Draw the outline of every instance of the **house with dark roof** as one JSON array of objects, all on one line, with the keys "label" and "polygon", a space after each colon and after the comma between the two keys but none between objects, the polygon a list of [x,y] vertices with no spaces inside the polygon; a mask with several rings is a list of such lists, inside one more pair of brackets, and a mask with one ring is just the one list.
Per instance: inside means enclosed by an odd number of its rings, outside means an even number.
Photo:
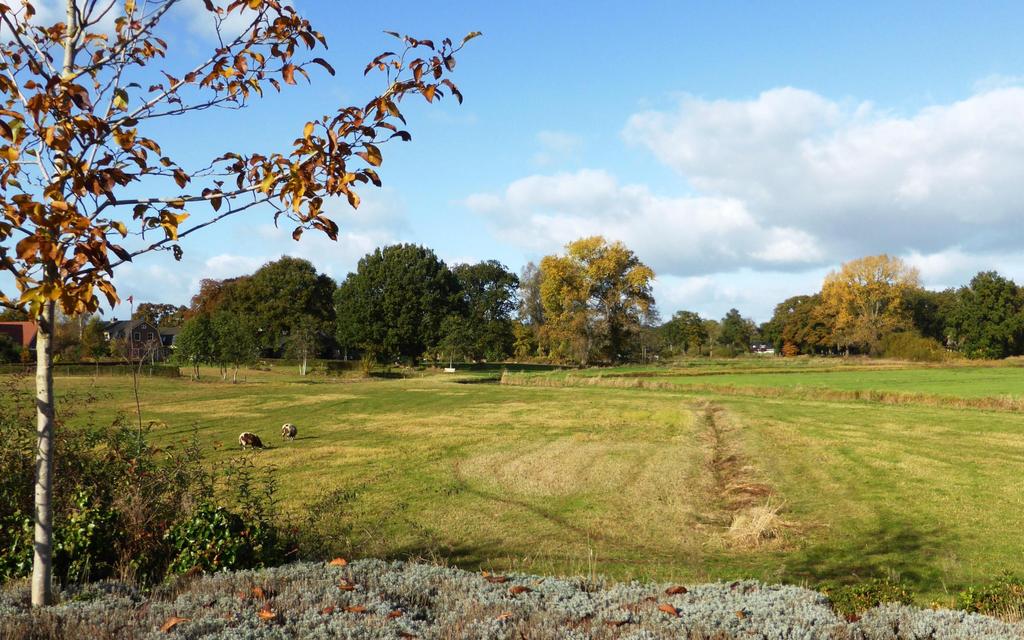
[{"label": "house with dark roof", "polygon": [[133,360],[163,360],[164,352],[161,336],[158,328],[150,322],[141,319],[122,321],[114,319],[104,328],[104,336],[120,354]]},{"label": "house with dark roof", "polygon": [[37,331],[37,326],[35,322],[29,321],[22,321],[20,322],[0,322],[0,335],[4,335],[11,339],[14,343],[22,348],[34,351]]}]

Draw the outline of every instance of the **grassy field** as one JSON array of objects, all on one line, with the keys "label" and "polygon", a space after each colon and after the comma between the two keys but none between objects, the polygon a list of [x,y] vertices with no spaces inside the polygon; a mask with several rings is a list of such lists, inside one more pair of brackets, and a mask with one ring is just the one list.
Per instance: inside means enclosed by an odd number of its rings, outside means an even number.
[{"label": "grassy field", "polygon": [[[314,503],[338,551],[355,556],[440,558],[466,568],[684,581],[747,577],[806,585],[890,576],[910,581],[924,600],[948,603],[958,589],[1008,571],[1023,573],[1021,518],[1024,508],[1024,423],[1019,412],[849,401],[738,396],[709,390],[576,387],[557,388],[487,384],[486,371],[476,378],[433,375],[391,380],[303,379],[286,372],[251,372],[237,385],[210,380],[144,378],[140,384],[144,419],[156,423],[151,436],[163,446],[197,435],[214,461],[238,455],[237,434],[247,429],[273,446],[255,454],[261,463],[277,466],[285,508],[299,517]],[[892,364],[836,367],[831,361],[803,361],[795,373],[781,372],[775,359],[768,364],[683,369],[606,370],[602,372],[730,384],[825,386],[838,389],[866,387],[955,396],[1024,393],[1024,368],[913,368]],[[97,420],[135,411],[129,378],[58,377],[58,389],[98,391]],[[277,433],[282,422],[294,422],[301,429],[296,442],[281,442]]]}]

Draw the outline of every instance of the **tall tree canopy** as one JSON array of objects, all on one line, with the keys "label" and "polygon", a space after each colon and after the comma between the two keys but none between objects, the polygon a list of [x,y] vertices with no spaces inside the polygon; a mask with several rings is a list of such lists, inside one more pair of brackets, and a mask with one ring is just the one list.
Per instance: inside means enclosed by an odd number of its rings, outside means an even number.
[{"label": "tall tree canopy", "polygon": [[[0,268],[12,277],[17,291],[0,290],[0,305],[25,309],[38,320],[37,365],[38,449],[32,601],[35,606],[51,602],[51,507],[54,410],[51,357],[56,304],[69,316],[98,310],[101,298],[112,306],[119,301],[112,277],[117,266],[150,252],[166,250],[181,258],[180,240],[229,216],[260,206],[273,209],[275,222],[289,224],[295,239],[310,228],[336,238],[338,229],[325,210],[336,199],[358,206],[357,184],[380,184],[376,168],[382,164],[381,141],[409,138],[399,106],[402,98],[416,93],[431,102],[446,92],[462,97],[447,77],[461,44],[402,37],[396,51],[376,56],[365,69],[384,73],[384,91],[361,106],[346,106],[307,122],[295,122],[295,140],[285,148],[241,152],[229,148],[188,165],[169,156],[156,136],[173,128],[153,126],[174,118],[189,118],[211,108],[242,109],[271,90],[279,91],[321,69],[333,74],[332,66],[312,50],[326,48],[326,40],[290,3],[279,0],[205,0],[195,19],[206,18],[217,34],[212,47],[183,47],[177,56],[166,56],[173,38],[162,26],[172,10],[189,7],[183,0],[64,0],[64,21],[38,25],[30,1],[0,0],[0,109]],[[260,137],[244,140],[246,148],[260,147]],[[100,24],[113,18],[112,29]]]},{"label": "tall tree canopy", "polygon": [[728,349],[733,353],[743,353],[748,351],[756,331],[756,327],[752,321],[744,318],[736,308],[729,310],[719,323],[720,329],[717,342]]},{"label": "tall tree canopy", "polygon": [[568,243],[565,255],[547,255],[541,262],[541,294],[545,320],[545,337],[551,352],[587,365],[595,355],[611,361],[618,361],[628,340],[638,333],[645,316],[653,311],[654,301],[650,288],[655,272],[639,260],[635,254],[620,242],[608,243],[603,237],[593,236]]},{"label": "tall tree canopy", "polygon": [[955,340],[964,354],[972,358],[1001,358],[1024,353],[1024,292],[1014,282],[992,271],[978,273],[967,286],[961,288],[957,293],[957,300],[951,312],[950,323]]},{"label": "tall tree canopy", "polygon": [[899,258],[882,254],[853,260],[842,265],[839,271],[830,273],[826,278],[821,292],[822,304],[835,318],[835,342],[840,345],[856,347],[866,351],[876,350],[885,334],[910,325],[911,319],[903,301],[910,290],[921,288],[918,271],[907,265]]},{"label": "tall tree canopy", "polygon": [[473,264],[458,264],[452,270],[459,284],[462,311],[469,329],[470,356],[477,359],[500,360],[511,355],[515,338],[512,325],[512,316],[516,309],[516,294],[519,284],[519,278],[498,261],[491,260]]},{"label": "tall tree canopy", "polygon": [[332,332],[335,315],[333,301],[336,284],[329,276],[318,273],[313,264],[304,259],[285,256],[275,261],[267,263],[250,276],[236,280],[221,292],[218,308],[246,316],[249,323],[256,328],[259,348],[277,353],[281,350],[289,335],[299,327],[317,332]]},{"label": "tall tree canopy", "polygon": [[682,310],[676,312],[670,321],[663,325],[662,331],[667,341],[671,347],[687,355],[694,353],[700,353],[701,346],[707,342],[709,337],[702,318],[695,312]]},{"label": "tall tree canopy", "polygon": [[410,244],[399,244],[377,249],[360,260],[355,273],[349,274],[339,287],[334,299],[338,323],[338,340],[344,345],[353,346],[348,341],[373,356],[419,358],[429,347],[438,345],[441,339],[441,324],[446,317],[459,311],[459,284],[451,270],[428,248]]},{"label": "tall tree canopy", "polygon": [[144,320],[160,327],[180,327],[184,322],[188,313],[187,307],[170,304],[145,302],[140,304],[133,315],[133,319],[137,319]]}]

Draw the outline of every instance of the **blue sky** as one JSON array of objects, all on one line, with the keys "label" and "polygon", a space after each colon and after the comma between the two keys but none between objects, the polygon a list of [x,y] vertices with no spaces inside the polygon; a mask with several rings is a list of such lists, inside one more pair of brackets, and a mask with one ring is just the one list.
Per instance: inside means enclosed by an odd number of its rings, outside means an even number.
[{"label": "blue sky", "polygon": [[[515,270],[578,237],[598,232],[624,241],[659,273],[655,291],[663,317],[685,307],[718,318],[732,306],[762,322],[785,296],[816,291],[828,270],[851,258],[884,251],[901,256],[920,268],[927,287],[961,285],[980,269],[995,269],[1024,281],[1021,214],[1024,203],[1024,49],[1020,44],[1024,5],[1010,2],[963,3],[563,2],[393,2],[351,17],[340,13],[333,0],[297,0],[296,5],[328,38],[336,78],[320,74],[312,87],[293,89],[242,112],[212,113],[152,133],[179,162],[199,164],[225,150],[283,149],[309,119],[350,103],[361,104],[380,87],[378,80],[362,78],[362,68],[372,55],[393,45],[384,29],[437,39],[483,31],[461,54],[455,76],[466,102],[407,103],[412,143],[388,145],[381,173],[385,189],[363,191],[365,205],[353,213],[340,201],[332,208],[343,232],[338,244],[307,235],[299,244],[271,226],[268,213],[255,211],[190,239],[183,263],[158,255],[122,269],[115,281],[124,297],[186,304],[201,278],[239,275],[283,254],[303,256],[339,280],[375,245],[400,241],[429,245],[448,262],[496,258]],[[179,68],[211,45],[193,0],[168,21],[169,69]]]}]

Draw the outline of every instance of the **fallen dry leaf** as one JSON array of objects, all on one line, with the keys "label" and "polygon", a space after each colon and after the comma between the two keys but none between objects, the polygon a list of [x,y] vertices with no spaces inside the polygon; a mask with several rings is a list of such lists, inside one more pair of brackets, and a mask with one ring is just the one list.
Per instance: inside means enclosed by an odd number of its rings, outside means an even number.
[{"label": "fallen dry leaf", "polygon": [[270,606],[265,606],[259,610],[257,615],[261,620],[266,621],[271,621],[277,618],[277,613],[268,607]]},{"label": "fallen dry leaf", "polygon": [[366,613],[368,609],[366,606],[360,605],[353,605],[345,608],[345,611],[351,613]]},{"label": "fallen dry leaf", "polygon": [[518,595],[518,594],[531,592],[532,590],[531,588],[519,585],[510,587],[509,592],[514,595]]},{"label": "fallen dry leaf", "polygon": [[507,582],[508,578],[506,576],[488,575],[483,575],[484,579],[488,582],[498,584]]},{"label": "fallen dry leaf", "polygon": [[620,627],[625,625],[629,623],[629,620],[605,620],[604,623],[606,626],[615,627]]},{"label": "fallen dry leaf", "polygon": [[160,628],[160,632],[168,633],[180,624],[188,621],[191,619],[175,616],[171,616],[173,617],[168,618]]},{"label": "fallen dry leaf", "polygon": [[335,607],[331,605],[325,607],[321,610],[321,614],[325,615],[329,615],[333,613],[335,609]]},{"label": "fallen dry leaf", "polygon": [[267,597],[265,592],[262,587],[257,586],[252,588],[251,594],[254,599],[258,599],[263,600]]},{"label": "fallen dry leaf", "polygon": [[741,620],[745,619],[748,615],[742,610],[737,610],[735,613],[736,617]]},{"label": "fallen dry leaf", "polygon": [[665,592],[667,595],[671,595],[686,594],[688,591],[686,587],[680,586],[673,586],[668,588]]},{"label": "fallen dry leaf", "polygon": [[339,584],[339,589],[343,591],[354,591],[357,586],[347,580],[343,579]]},{"label": "fallen dry leaf", "polygon": [[400,633],[399,631],[399,637],[405,639],[411,639],[416,638],[418,637],[413,634],[405,631],[401,631]]},{"label": "fallen dry leaf", "polygon": [[403,613],[401,610],[394,610],[387,615],[387,618],[392,619],[394,619],[402,617]]},{"label": "fallen dry leaf", "polygon": [[348,566],[348,561],[343,558],[339,557],[334,559],[329,562],[329,566]]},{"label": "fallen dry leaf", "polygon": [[673,605],[666,603],[659,605],[658,609],[663,612],[673,616],[674,617],[679,617],[679,611]]},{"label": "fallen dry leaf", "polygon": [[513,616],[513,613],[509,611],[506,611],[496,616],[496,620],[501,621],[503,621],[509,619]]}]

